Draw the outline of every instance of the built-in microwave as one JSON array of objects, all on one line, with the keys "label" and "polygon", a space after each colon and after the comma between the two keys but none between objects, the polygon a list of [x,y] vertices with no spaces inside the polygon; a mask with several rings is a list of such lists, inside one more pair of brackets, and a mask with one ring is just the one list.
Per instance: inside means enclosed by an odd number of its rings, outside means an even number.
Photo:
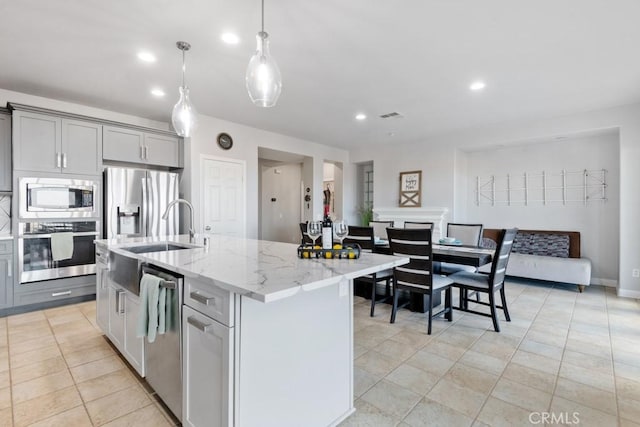
[{"label": "built-in microwave", "polygon": [[73,217],[88,218],[99,217],[97,206],[99,181],[58,178],[45,178],[23,177],[19,179],[19,215],[20,219],[44,218],[64,218]]}]

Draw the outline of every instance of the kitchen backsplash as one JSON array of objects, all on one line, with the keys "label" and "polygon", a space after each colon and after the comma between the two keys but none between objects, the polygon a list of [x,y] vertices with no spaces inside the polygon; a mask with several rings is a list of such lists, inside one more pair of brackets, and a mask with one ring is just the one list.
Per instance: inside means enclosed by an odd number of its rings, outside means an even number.
[{"label": "kitchen backsplash", "polygon": [[4,195],[0,194],[0,235],[5,235],[11,233],[11,195]]}]

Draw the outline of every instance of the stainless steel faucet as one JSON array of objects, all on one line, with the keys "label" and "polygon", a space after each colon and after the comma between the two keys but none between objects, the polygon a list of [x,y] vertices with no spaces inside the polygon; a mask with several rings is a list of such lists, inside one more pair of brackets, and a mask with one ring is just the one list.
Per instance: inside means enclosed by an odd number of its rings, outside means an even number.
[{"label": "stainless steel faucet", "polygon": [[166,208],[164,214],[162,215],[162,219],[165,220],[167,219],[170,209],[175,205],[179,203],[183,203],[187,205],[190,211],[190,225],[189,229],[190,243],[195,243],[194,215],[194,211],[193,207],[191,203],[185,199],[177,199],[170,202]]}]

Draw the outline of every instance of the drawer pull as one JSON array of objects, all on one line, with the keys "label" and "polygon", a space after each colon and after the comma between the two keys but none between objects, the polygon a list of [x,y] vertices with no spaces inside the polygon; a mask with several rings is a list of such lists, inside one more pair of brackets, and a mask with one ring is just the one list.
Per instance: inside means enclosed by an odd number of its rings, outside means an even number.
[{"label": "drawer pull", "polygon": [[211,330],[212,324],[208,324],[201,321],[197,319],[193,316],[189,316],[187,320],[189,324],[190,324],[199,330],[205,333],[209,333]]},{"label": "drawer pull", "polygon": [[51,294],[52,297],[56,297],[63,296],[71,295],[71,291],[69,290],[67,291],[59,292],[55,292]]},{"label": "drawer pull", "polygon": [[215,305],[215,302],[216,298],[214,297],[207,297],[203,295],[196,292],[191,292],[190,294],[190,298],[200,303],[208,306],[211,305]]}]

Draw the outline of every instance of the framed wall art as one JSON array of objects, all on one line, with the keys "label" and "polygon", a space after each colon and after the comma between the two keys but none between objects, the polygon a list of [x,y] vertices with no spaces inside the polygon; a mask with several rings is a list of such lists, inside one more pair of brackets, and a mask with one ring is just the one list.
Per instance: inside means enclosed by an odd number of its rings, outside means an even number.
[{"label": "framed wall art", "polygon": [[422,171],[400,172],[400,192],[399,207],[421,207],[421,177]]}]

